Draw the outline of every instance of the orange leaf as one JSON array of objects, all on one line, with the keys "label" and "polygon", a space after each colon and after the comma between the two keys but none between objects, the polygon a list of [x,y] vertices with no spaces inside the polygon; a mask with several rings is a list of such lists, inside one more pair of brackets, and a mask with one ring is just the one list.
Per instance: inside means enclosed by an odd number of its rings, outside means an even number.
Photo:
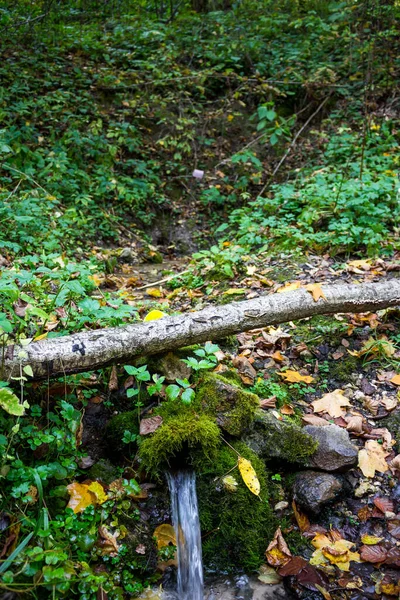
[{"label": "orange leaf", "polygon": [[278,292],[276,293],[281,293],[286,292],[293,291],[300,288],[301,287],[301,283],[299,282],[295,282],[293,283],[288,283],[281,287],[276,290]]},{"label": "orange leaf", "polygon": [[349,406],[351,405],[348,399],[343,394],[341,390],[338,389],[326,394],[320,399],[316,400],[311,403],[316,413],[323,412],[327,412],[330,416],[334,417],[338,417],[342,416],[346,413],[342,408],[342,406]]},{"label": "orange leaf", "polygon": [[297,523],[301,532],[303,532],[307,531],[310,527],[310,522],[307,516],[299,510],[294,500],[293,499],[292,506],[296,520]]},{"label": "orange leaf", "polygon": [[83,512],[87,506],[101,504],[107,500],[107,497],[101,484],[97,482],[92,482],[89,484],[81,484],[77,482],[73,482],[66,487],[70,495],[70,499],[67,508],[71,509],[76,513]]},{"label": "orange leaf", "polygon": [[317,283],[315,284],[310,284],[306,285],[306,290],[310,292],[312,295],[315,302],[318,302],[319,298],[326,299],[321,287],[321,284]]},{"label": "orange leaf", "polygon": [[400,374],[397,374],[391,378],[390,381],[392,383],[396,385],[400,386]]},{"label": "orange leaf", "polygon": [[310,383],[314,381],[314,377],[306,375],[302,375],[298,372],[293,370],[287,370],[284,372],[279,373],[280,376],[288,382],[293,383],[302,382],[306,383]]}]

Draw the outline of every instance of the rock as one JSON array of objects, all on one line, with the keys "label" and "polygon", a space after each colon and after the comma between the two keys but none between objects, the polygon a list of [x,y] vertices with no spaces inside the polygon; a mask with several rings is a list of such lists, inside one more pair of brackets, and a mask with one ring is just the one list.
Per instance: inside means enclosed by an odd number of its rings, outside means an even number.
[{"label": "rock", "polygon": [[323,427],[308,425],[303,428],[303,431],[314,439],[318,444],[318,448],[309,461],[307,466],[327,471],[343,471],[352,467],[357,463],[358,453],[358,448],[352,444],[347,431],[335,425],[330,425]]},{"label": "rock", "polygon": [[355,390],[353,394],[353,400],[357,400],[363,402],[366,398],[365,394],[360,390]]},{"label": "rock", "polygon": [[279,421],[270,411],[257,410],[255,416],[251,429],[247,432],[243,438],[246,444],[258,455],[267,460],[273,458],[282,459],[290,462],[304,465],[307,464],[317,448],[318,444],[304,429],[286,421]]},{"label": "rock", "polygon": [[137,259],[137,253],[134,249],[129,247],[124,247],[121,251],[119,255],[119,260],[122,262],[131,263],[136,261]]},{"label": "rock", "polygon": [[303,509],[317,515],[323,506],[338,497],[343,490],[343,483],[340,477],[331,474],[312,471],[307,471],[303,472],[299,472],[296,476],[293,489],[294,499]]},{"label": "rock", "polygon": [[376,391],[376,387],[371,384],[366,378],[363,378],[360,384],[362,392],[366,395],[373,395]]},{"label": "rock", "polygon": [[171,352],[169,352],[160,359],[158,363],[158,367],[168,382],[175,382],[176,379],[189,379],[192,372],[192,369],[185,363],[175,354]]},{"label": "rock", "polygon": [[231,435],[236,436],[240,436],[251,424],[256,410],[259,405],[259,398],[254,394],[243,390],[240,386],[236,385],[224,376],[219,375],[215,373],[207,373],[202,378],[196,390],[196,402],[200,403],[202,412],[215,416],[218,426]]},{"label": "rock", "polygon": [[96,463],[87,471],[86,476],[88,479],[101,481],[108,485],[119,477],[119,469],[109,461],[106,459],[101,459]]}]

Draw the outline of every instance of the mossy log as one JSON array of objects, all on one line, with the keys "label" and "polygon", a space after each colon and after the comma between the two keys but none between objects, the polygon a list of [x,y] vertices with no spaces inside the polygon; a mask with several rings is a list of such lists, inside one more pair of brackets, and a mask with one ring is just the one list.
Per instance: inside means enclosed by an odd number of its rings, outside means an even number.
[{"label": "mossy log", "polygon": [[218,306],[210,306],[202,310],[143,323],[92,331],[87,331],[63,337],[35,342],[25,347],[9,346],[5,349],[2,379],[20,375],[20,367],[28,365],[32,368],[34,378],[38,379],[92,370],[115,363],[126,362],[137,356],[151,355],[188,345],[222,338],[240,332],[317,315],[352,312],[357,313],[400,305],[400,280],[389,280],[379,283],[327,285],[323,287],[325,298],[315,302],[311,294],[303,288],[290,292],[266,295],[255,299]]}]

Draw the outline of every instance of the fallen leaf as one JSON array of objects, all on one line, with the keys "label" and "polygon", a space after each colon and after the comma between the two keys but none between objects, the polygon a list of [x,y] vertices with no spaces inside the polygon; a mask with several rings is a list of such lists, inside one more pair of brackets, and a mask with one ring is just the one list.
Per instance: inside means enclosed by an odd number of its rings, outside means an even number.
[{"label": "fallen leaf", "polygon": [[360,274],[364,271],[368,271],[371,269],[371,265],[369,260],[354,260],[347,263],[348,266],[353,268],[352,271]]},{"label": "fallen leaf", "polygon": [[154,532],[153,536],[156,540],[158,550],[170,545],[177,546],[175,531],[173,526],[169,524],[162,524],[157,527]]},{"label": "fallen leaf", "polygon": [[257,373],[248,358],[242,356],[238,356],[232,360],[233,366],[237,369],[241,379],[244,384],[248,385],[253,385],[254,381],[256,377]]},{"label": "fallen leaf", "polygon": [[28,407],[27,403],[21,404],[18,397],[8,388],[2,388],[0,391],[0,407],[4,410],[9,414],[15,416],[22,416],[25,412],[25,407]]},{"label": "fallen leaf", "polygon": [[347,540],[340,538],[337,533],[332,530],[327,535],[321,534],[316,534],[312,541],[312,545],[317,548],[310,559],[310,564],[316,566],[320,566],[328,563],[336,565],[341,571],[349,571],[351,561],[360,562],[360,557],[359,553],[350,551],[355,544]]},{"label": "fallen leaf", "polygon": [[303,532],[308,531],[310,527],[310,521],[306,515],[302,512],[300,510],[297,506],[294,500],[293,499],[292,506],[294,512],[295,518],[301,532]]},{"label": "fallen leaf", "polygon": [[146,552],[146,548],[143,544],[139,544],[135,549],[135,552],[139,554],[144,555]]},{"label": "fallen leaf", "polygon": [[274,568],[264,564],[260,566],[259,571],[258,580],[265,584],[274,585],[279,584],[282,580],[281,576],[276,572]]},{"label": "fallen leaf", "polygon": [[285,565],[292,557],[291,553],[283,537],[280,526],[279,526],[274,535],[273,539],[270,543],[265,553],[268,562],[271,566],[276,567],[281,567]]},{"label": "fallen leaf", "polygon": [[163,294],[159,288],[148,288],[145,293],[150,296],[156,298],[161,298]]},{"label": "fallen leaf", "polygon": [[316,426],[327,426],[331,424],[330,422],[323,418],[313,414],[302,415],[302,420],[304,423]]},{"label": "fallen leaf", "polygon": [[117,556],[119,548],[117,542],[116,537],[110,532],[108,530],[103,524],[99,528],[99,533],[102,539],[99,544],[101,549],[101,555]]},{"label": "fallen leaf", "polygon": [[324,412],[328,413],[331,417],[338,417],[343,416],[346,412],[341,408],[344,406],[351,406],[349,399],[345,397],[340,389],[338,389],[326,394],[320,399],[316,400],[311,403],[315,413]]},{"label": "fallen leaf", "polygon": [[293,407],[289,404],[285,404],[281,407],[280,411],[282,414],[287,415],[293,415],[295,411],[294,411]]},{"label": "fallen leaf", "polygon": [[377,545],[363,545],[360,549],[360,555],[362,560],[366,562],[373,563],[379,563],[384,562],[387,556],[387,550],[381,546]]},{"label": "fallen leaf", "polygon": [[362,416],[352,416],[347,419],[346,420],[347,424],[346,429],[350,432],[357,433],[361,434],[363,430],[363,420]]},{"label": "fallen leaf", "polygon": [[67,488],[70,498],[67,508],[72,509],[75,514],[84,511],[87,506],[101,504],[107,500],[107,497],[101,484],[97,482],[92,482],[89,484],[82,484],[77,482],[73,482],[67,486]]},{"label": "fallen leaf", "polygon": [[277,289],[276,292],[278,293],[282,293],[296,290],[300,288],[301,287],[301,283],[299,282],[296,282],[292,283],[287,283],[283,286]]},{"label": "fallen leaf", "polygon": [[394,513],[395,509],[394,502],[388,497],[383,496],[378,496],[373,499],[373,502],[376,507],[384,514],[388,512],[393,513]]},{"label": "fallen leaf", "polygon": [[277,400],[276,396],[272,396],[272,397],[265,399],[260,400],[260,408],[265,409],[272,408],[276,408],[276,400]]},{"label": "fallen leaf", "polygon": [[304,568],[309,564],[304,558],[299,556],[296,556],[291,558],[286,562],[284,566],[279,569],[278,573],[283,577],[296,575]]},{"label": "fallen leaf", "polygon": [[385,459],[388,454],[378,442],[374,440],[368,440],[365,445],[365,448],[359,451],[358,460],[358,465],[365,477],[374,477],[376,471],[382,472],[382,473],[387,471],[389,467]]},{"label": "fallen leaf", "polygon": [[152,310],[144,317],[143,321],[146,322],[160,319],[166,316],[166,314],[159,310]]},{"label": "fallen leaf", "polygon": [[362,536],[361,535],[361,540],[364,545],[373,545],[377,544],[384,539],[381,537],[366,534]]},{"label": "fallen leaf", "polygon": [[108,385],[108,390],[110,391],[114,391],[118,390],[118,380],[117,369],[115,365],[112,368]]},{"label": "fallen leaf", "polygon": [[147,435],[154,432],[163,424],[163,419],[160,415],[155,416],[143,419],[140,422],[140,432],[139,430],[140,435]]},{"label": "fallen leaf", "polygon": [[238,487],[238,483],[236,479],[231,475],[226,475],[226,476],[222,478],[222,483],[224,487],[225,490],[231,493],[235,493],[237,491]]},{"label": "fallen leaf", "polygon": [[320,592],[324,599],[325,600],[332,600],[332,596],[331,595],[325,588],[320,585],[316,583],[315,584],[316,589]]},{"label": "fallen leaf", "polygon": [[396,385],[400,386],[400,374],[397,374],[391,378],[390,381],[392,383]]},{"label": "fallen leaf", "polygon": [[398,403],[398,399],[395,397],[384,397],[381,402],[385,409],[389,412],[393,410],[397,407]]},{"label": "fallen leaf", "polygon": [[302,382],[306,383],[310,383],[314,381],[314,377],[306,375],[302,375],[298,372],[293,370],[287,370],[284,372],[277,373],[286,381],[292,383]]},{"label": "fallen leaf", "polygon": [[260,492],[260,484],[255,471],[250,461],[240,456],[238,459],[238,467],[243,480],[245,484],[252,493],[259,496]]},{"label": "fallen leaf", "polygon": [[314,301],[318,303],[319,298],[326,299],[321,287],[321,284],[317,283],[315,284],[309,284],[305,286],[305,289],[312,294]]}]

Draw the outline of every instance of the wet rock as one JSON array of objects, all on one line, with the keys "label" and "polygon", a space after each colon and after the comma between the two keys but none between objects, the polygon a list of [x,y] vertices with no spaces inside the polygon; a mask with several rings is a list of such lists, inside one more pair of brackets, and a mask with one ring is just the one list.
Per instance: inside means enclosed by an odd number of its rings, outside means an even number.
[{"label": "wet rock", "polygon": [[347,431],[335,425],[330,425],[323,427],[307,425],[302,430],[318,443],[318,448],[309,461],[307,466],[330,472],[339,471],[343,471],[352,467],[357,463],[358,453],[358,449],[351,442]]},{"label": "wet rock", "polygon": [[88,470],[86,475],[88,479],[101,481],[108,485],[113,481],[119,477],[119,469],[109,461],[106,459],[101,459]]},{"label": "wet rock", "polygon": [[122,249],[119,255],[119,261],[121,262],[128,263],[132,263],[136,261],[137,259],[137,253],[133,248],[127,247]]},{"label": "wet rock", "polygon": [[360,383],[360,385],[362,392],[366,395],[372,395],[376,392],[376,388],[365,378],[363,378]]},{"label": "wet rock", "polygon": [[293,490],[295,500],[303,509],[317,515],[323,506],[337,498],[343,490],[343,483],[340,477],[331,474],[311,471],[297,473],[295,480]]},{"label": "wet rock", "polygon": [[276,458],[299,464],[307,464],[317,448],[318,442],[305,431],[306,428],[301,428],[291,423],[278,420],[270,411],[256,410],[255,419],[250,430],[245,435],[243,439],[248,446],[258,455],[266,459]]},{"label": "wet rock", "polygon": [[161,372],[165,377],[168,382],[174,382],[178,379],[189,379],[192,369],[187,365],[175,354],[171,352],[167,352],[158,362],[158,367]]}]

